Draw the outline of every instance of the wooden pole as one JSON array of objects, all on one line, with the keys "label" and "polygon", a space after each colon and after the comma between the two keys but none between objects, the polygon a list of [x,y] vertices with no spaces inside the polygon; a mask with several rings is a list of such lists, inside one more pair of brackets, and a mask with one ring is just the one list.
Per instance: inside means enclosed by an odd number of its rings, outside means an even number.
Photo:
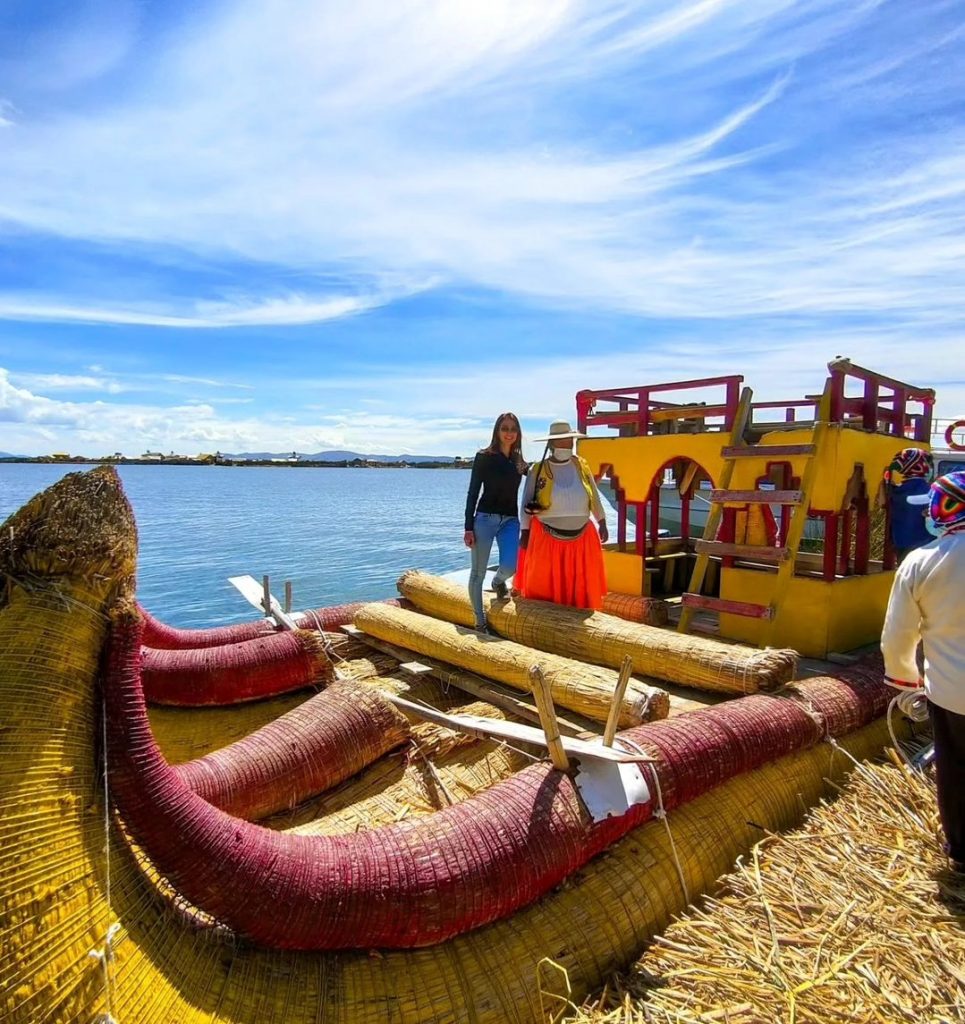
[{"label": "wooden pole", "polygon": [[285,581],[284,613],[288,614],[292,611],[292,585],[291,581]]},{"label": "wooden pole", "polygon": [[554,767],[562,771],[569,771],[570,767],[569,759],[562,744],[550,685],[539,667],[535,665],[529,668],[529,678],[539,714],[549,753]]},{"label": "wooden pole", "polygon": [[263,608],[266,616],[272,616],[271,603],[270,580],[268,575],[263,575]]},{"label": "wooden pole", "polygon": [[622,701],[632,673],[633,663],[631,657],[625,656],[622,662],[616,686],[611,703],[603,736],[603,744],[608,747],[612,746],[618,724]]}]

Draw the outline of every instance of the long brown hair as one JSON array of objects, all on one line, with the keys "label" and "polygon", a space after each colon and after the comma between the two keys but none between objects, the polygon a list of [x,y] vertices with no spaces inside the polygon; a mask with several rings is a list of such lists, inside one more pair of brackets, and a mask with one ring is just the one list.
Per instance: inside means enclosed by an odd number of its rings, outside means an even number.
[{"label": "long brown hair", "polygon": [[500,434],[499,430],[501,423],[505,420],[511,420],[516,430],[516,439],[508,457],[513,461],[521,475],[525,474],[527,467],[522,454],[522,444],[523,440],[521,426],[517,416],[511,412],[505,412],[497,416],[494,424],[490,444],[483,451],[493,454],[501,452]]}]

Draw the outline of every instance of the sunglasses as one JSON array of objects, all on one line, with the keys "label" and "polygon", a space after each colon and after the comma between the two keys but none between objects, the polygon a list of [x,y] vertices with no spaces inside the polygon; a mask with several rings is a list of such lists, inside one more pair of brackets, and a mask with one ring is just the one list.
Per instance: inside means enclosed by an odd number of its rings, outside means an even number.
[{"label": "sunglasses", "polygon": [[501,426],[499,429],[500,432],[509,433],[518,433],[518,429],[514,427],[509,427]]}]

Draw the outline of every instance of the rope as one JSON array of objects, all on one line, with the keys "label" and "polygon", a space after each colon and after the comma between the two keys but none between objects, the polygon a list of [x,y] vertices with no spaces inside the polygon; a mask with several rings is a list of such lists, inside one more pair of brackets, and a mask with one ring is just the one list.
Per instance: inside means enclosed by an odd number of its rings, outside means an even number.
[{"label": "rope", "polygon": [[[324,632],[324,627],[321,619],[314,609],[310,609],[302,614],[314,624],[312,628],[319,632]],[[300,628],[306,628],[303,624]]]},{"label": "rope", "polygon": [[[672,855],[685,899],[689,905],[691,900],[682,865],[679,858],[663,801],[659,777],[653,762],[642,762],[638,766],[641,770],[646,769],[653,780],[657,798],[657,808],[654,812],[654,817],[662,822],[667,834]],[[616,740],[634,752],[646,756],[646,752],[634,741],[625,736],[617,736]]]},{"label": "rope", "polygon": [[[104,790],[104,843],[105,865],[105,900],[107,907],[109,921],[113,916],[111,901],[110,826],[110,814],[108,768],[108,740],[106,698],[106,693],[102,698],[102,747]],[[96,1024],[118,1024],[112,1013],[112,1001],[111,966],[114,960],[113,940],[122,927],[119,921],[114,921],[107,929],[102,947],[89,950],[88,957],[100,961],[103,967],[106,1012],[96,1017]]]},{"label": "rope", "polygon": [[319,635],[321,639],[324,653],[329,659],[333,667],[333,675],[336,682],[351,680],[353,677],[349,675],[343,674],[339,667],[339,663],[344,663],[349,659],[345,659],[332,649],[331,643],[327,637],[326,632],[319,628]]},{"label": "rope", "polygon": [[887,724],[892,743],[906,765],[911,769],[915,769],[915,765],[908,757],[899,743],[894,730],[892,720],[892,713],[896,708],[913,722],[925,722],[928,717],[928,703],[926,695],[923,689],[909,689],[898,693],[890,702],[887,711]]}]

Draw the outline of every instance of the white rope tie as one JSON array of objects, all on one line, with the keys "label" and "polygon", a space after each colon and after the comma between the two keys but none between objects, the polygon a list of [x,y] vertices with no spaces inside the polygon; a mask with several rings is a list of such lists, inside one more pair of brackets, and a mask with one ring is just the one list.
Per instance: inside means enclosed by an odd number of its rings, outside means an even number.
[{"label": "white rope tie", "polygon": [[[105,866],[105,895],[109,921],[113,916],[111,901],[110,828],[110,805],[109,801],[107,723],[106,695],[102,695],[102,747],[104,790],[104,844]],[[88,957],[101,962],[103,968],[106,1011],[95,1019],[95,1024],[118,1024],[112,1013],[112,993],[111,966],[115,957],[113,946],[114,940],[121,928],[120,921],[114,921],[107,929],[102,947],[89,950]]]},{"label": "white rope tie", "polygon": [[928,702],[924,689],[909,689],[896,694],[889,704],[887,711],[887,723],[889,732],[893,745],[907,766],[914,769],[914,764],[908,757],[899,743],[893,727],[892,716],[893,711],[896,707],[903,714],[913,722],[925,722],[928,717]]},{"label": "white rope tie", "polygon": [[[662,822],[667,834],[671,851],[678,876],[686,902],[690,904],[691,900],[682,865],[678,855],[676,846],[663,801],[659,777],[652,762],[642,762],[637,766],[641,769],[647,769],[649,774],[653,781],[657,799],[657,809],[653,812],[653,816]],[[646,756],[646,752],[636,743],[625,736],[617,736],[616,740],[634,752]]]}]

